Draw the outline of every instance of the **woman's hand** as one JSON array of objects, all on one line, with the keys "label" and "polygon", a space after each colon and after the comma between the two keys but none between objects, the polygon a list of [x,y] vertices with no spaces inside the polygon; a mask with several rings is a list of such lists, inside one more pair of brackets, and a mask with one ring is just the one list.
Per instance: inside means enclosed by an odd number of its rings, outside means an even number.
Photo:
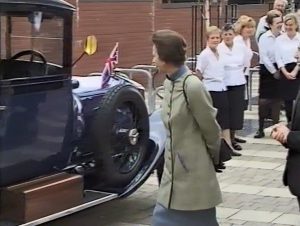
[{"label": "woman's hand", "polygon": [[280,69],[283,74],[287,79],[291,80],[295,79],[293,75],[284,68],[286,67],[284,67],[280,68]]},{"label": "woman's hand", "polygon": [[299,71],[299,67],[297,64],[291,73],[296,79],[297,76]]},{"label": "woman's hand", "polygon": [[296,79],[296,74],[292,72],[288,72],[284,73],[285,77],[289,80],[293,80]]}]

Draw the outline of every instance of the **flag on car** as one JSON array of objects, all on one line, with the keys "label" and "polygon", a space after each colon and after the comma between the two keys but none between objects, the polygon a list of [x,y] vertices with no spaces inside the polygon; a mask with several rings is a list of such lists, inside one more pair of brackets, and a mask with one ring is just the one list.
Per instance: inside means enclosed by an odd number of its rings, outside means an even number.
[{"label": "flag on car", "polygon": [[101,75],[102,81],[101,85],[103,89],[104,88],[108,86],[110,78],[112,74],[116,64],[118,64],[118,42],[117,42],[109,57],[106,61],[104,68],[102,72],[102,77]]}]

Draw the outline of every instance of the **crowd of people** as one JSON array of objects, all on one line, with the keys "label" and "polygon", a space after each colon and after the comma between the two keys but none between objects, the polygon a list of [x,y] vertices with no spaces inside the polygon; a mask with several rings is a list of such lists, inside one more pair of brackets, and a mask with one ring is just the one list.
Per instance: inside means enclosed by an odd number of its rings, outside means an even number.
[{"label": "crowd of people", "polygon": [[[165,162],[159,190],[157,204],[154,210],[152,226],[180,226],[184,225],[195,226],[217,226],[216,213],[216,206],[222,202],[221,191],[216,175],[217,168],[222,166],[222,159],[219,153],[223,151],[220,144],[222,140],[226,142],[232,156],[240,156],[242,148],[239,144],[246,141],[235,136],[235,131],[243,129],[244,112],[247,107],[247,100],[246,91],[253,52],[251,46],[251,38],[255,37],[258,46],[260,59],[259,82],[259,128],[254,138],[264,138],[264,120],[270,117],[274,125],[271,136],[289,149],[286,168],[284,175],[284,183],[289,186],[293,194],[300,198],[300,183],[298,179],[300,168],[300,95],[297,96],[300,84],[300,69],[298,65],[300,42],[299,26],[297,18],[294,14],[283,15],[286,4],[285,0],[275,0],[273,9],[261,18],[257,26],[255,20],[249,16],[243,15],[233,24],[227,24],[221,29],[215,26],[211,26],[206,29],[207,47],[197,56],[196,73],[192,72],[185,64],[187,44],[185,40],[179,33],[169,30],[161,30],[154,33],[152,38],[154,62],[161,72],[166,74],[164,99],[162,105],[162,119],[166,128],[167,138],[165,148]],[[284,106],[288,125],[278,124],[281,107]]]}]

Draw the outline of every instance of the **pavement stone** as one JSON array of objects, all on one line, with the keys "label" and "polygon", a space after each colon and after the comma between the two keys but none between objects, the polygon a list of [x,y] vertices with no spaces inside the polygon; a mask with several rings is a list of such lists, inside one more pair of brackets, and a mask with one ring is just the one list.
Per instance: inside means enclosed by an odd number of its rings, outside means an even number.
[{"label": "pavement stone", "polygon": [[267,169],[271,169],[270,170],[277,168],[283,164],[279,163],[266,162],[256,161],[248,161],[235,159],[233,160],[232,160],[225,164],[228,166],[234,167],[249,168]]},{"label": "pavement stone", "polygon": [[281,216],[273,221],[275,223],[277,223],[285,225],[300,225],[300,217],[299,215],[291,214],[285,214]]},{"label": "pavement stone", "polygon": [[230,219],[242,220],[247,221],[261,222],[266,223],[270,223],[281,215],[283,214],[279,212],[257,211],[251,210],[241,210],[236,214],[230,217]]},{"label": "pavement stone", "polygon": [[227,218],[235,214],[240,210],[238,209],[227,208],[217,207],[217,217],[222,219]]},{"label": "pavement stone", "polygon": [[231,184],[233,185],[229,185],[222,189],[222,192],[241,193],[244,194],[256,194],[263,191],[263,187],[255,186],[246,185],[236,184]]},{"label": "pavement stone", "polygon": [[279,197],[296,198],[295,196],[291,195],[291,194],[288,189],[276,188],[267,188],[257,194],[259,195],[268,196]]}]

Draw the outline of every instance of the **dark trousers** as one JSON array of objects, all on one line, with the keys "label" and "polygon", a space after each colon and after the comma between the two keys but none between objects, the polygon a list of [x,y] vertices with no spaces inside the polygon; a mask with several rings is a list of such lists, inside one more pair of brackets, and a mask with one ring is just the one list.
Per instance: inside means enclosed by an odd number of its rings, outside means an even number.
[{"label": "dark trousers", "polygon": [[273,123],[273,124],[277,124],[279,121],[280,114],[281,100],[279,99],[264,99],[260,98],[259,101],[259,130],[262,131],[263,131],[264,127],[264,122],[266,118],[268,118],[270,112],[271,112],[271,116]]},{"label": "dark trousers", "polygon": [[300,197],[298,195],[297,197],[299,209],[300,212]]}]

